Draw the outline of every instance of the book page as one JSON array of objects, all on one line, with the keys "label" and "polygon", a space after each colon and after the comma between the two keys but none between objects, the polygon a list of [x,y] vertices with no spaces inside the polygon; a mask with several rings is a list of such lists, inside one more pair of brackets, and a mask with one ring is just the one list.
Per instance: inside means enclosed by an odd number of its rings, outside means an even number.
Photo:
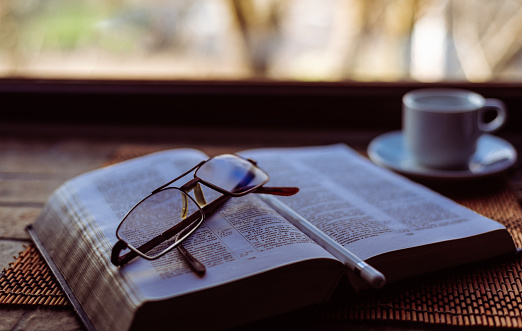
[{"label": "book page", "polygon": [[[199,277],[191,271],[181,255],[175,249],[158,259],[151,261],[141,258],[136,258],[123,267],[113,269],[127,279],[145,299],[154,300],[187,293],[224,283],[229,282],[297,261],[318,258],[334,259],[329,253],[315,243],[255,195],[251,194],[243,197],[229,199],[217,212],[206,219],[201,227],[184,242],[184,247],[208,268],[204,277]],[[87,212],[90,223],[85,225],[98,240],[99,244],[98,248],[109,264],[111,247],[118,241],[115,234],[118,225],[126,214],[135,204],[148,195],[156,188],[173,179],[206,158],[202,153],[192,150],[175,150],[155,154],[129,161],[78,177],[69,184],[69,189],[73,191],[78,204]],[[204,190],[208,203],[217,196],[212,190]],[[193,173],[181,180],[181,185],[193,178]]]},{"label": "book page", "polygon": [[280,149],[264,149],[244,152],[244,155],[255,159],[260,167],[266,170],[271,178],[267,185],[294,185],[300,187],[300,192],[295,196],[277,198],[329,236],[363,260],[387,252],[437,242],[455,239],[503,228],[503,226],[453,202],[445,197],[407,179],[375,165],[344,145]]}]

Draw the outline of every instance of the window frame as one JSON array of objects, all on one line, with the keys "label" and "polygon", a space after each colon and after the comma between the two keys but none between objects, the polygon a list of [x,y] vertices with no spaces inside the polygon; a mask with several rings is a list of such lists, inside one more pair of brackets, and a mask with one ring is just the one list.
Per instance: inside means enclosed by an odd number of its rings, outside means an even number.
[{"label": "window frame", "polygon": [[240,80],[236,81],[182,81],[130,80],[0,79],[0,99],[3,105],[3,120],[11,123],[66,124],[89,124],[158,126],[260,128],[387,130],[398,129],[401,125],[401,97],[409,90],[420,88],[447,87],[469,89],[489,98],[499,98],[507,104],[510,120],[502,130],[518,132],[522,129],[522,83],[512,82],[491,82],[485,83],[451,82],[428,83],[410,82],[317,82]]}]

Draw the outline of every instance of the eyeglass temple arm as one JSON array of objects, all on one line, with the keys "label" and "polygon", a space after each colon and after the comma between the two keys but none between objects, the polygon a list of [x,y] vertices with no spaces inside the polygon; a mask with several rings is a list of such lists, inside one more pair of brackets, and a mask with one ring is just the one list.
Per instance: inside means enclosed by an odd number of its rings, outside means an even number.
[{"label": "eyeglass temple arm", "polygon": [[[206,272],[206,268],[203,263],[196,259],[193,255],[188,252],[183,245],[183,243],[179,243],[176,247],[176,248],[183,257],[191,269],[192,270],[199,276],[203,276]],[[182,234],[184,230],[175,235],[178,237]]]},{"label": "eyeglass temple arm", "polygon": [[295,194],[299,192],[299,188],[295,187],[265,187],[263,186],[258,188],[252,193],[254,193],[269,194],[281,196],[290,196]]},{"label": "eyeglass temple arm", "polygon": [[[192,214],[184,220],[148,242],[139,247],[138,250],[142,252],[146,252],[172,237],[182,230],[190,225],[197,220],[198,216],[197,214]],[[139,255],[133,251],[130,251],[122,256],[120,256],[121,251],[125,250],[128,246],[124,241],[119,240],[112,249],[111,261],[114,265],[119,266],[124,265]],[[295,194],[300,190],[296,187],[260,187],[255,190],[254,193],[272,194],[282,196],[290,196]],[[223,195],[202,208],[205,215],[210,215],[223,203],[231,197],[227,195]],[[176,180],[173,180],[162,187],[166,187]],[[187,171],[189,172],[194,169]]]}]

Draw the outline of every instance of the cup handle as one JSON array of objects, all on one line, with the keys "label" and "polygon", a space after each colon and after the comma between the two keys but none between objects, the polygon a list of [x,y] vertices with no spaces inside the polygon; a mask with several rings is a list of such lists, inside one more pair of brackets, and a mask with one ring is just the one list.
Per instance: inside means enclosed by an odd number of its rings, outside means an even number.
[{"label": "cup handle", "polygon": [[[485,99],[485,105],[479,111],[479,129],[484,132],[492,132],[498,130],[505,122],[507,116],[506,107],[503,101],[496,99]],[[484,115],[486,111],[490,111],[492,110],[496,111],[497,115],[491,122],[484,122]]]}]

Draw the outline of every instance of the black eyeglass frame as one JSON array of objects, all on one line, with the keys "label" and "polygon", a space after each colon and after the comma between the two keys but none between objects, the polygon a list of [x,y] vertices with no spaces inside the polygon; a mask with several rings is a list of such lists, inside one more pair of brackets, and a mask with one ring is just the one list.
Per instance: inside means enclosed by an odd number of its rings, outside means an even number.
[{"label": "black eyeglass frame", "polygon": [[[150,194],[141,200],[124,216],[117,229],[116,234],[118,241],[113,247],[111,255],[111,262],[117,266],[121,266],[138,256],[142,257],[148,260],[154,260],[166,254],[179,245],[195,231],[203,222],[207,215],[212,213],[227,200],[231,197],[239,197],[251,193],[260,193],[287,196],[292,195],[297,193],[299,189],[295,187],[263,187],[269,180],[268,174],[258,167],[256,162],[251,159],[247,159],[235,154],[224,154],[233,156],[249,162],[267,178],[264,181],[246,190],[238,192],[231,192],[197,177],[197,170],[204,164],[215,158],[215,157],[202,161],[181,175],[157,188]],[[192,201],[199,208],[200,216],[193,214],[189,216],[181,222],[159,235],[139,247],[135,247],[129,244],[118,235],[119,230],[125,220],[139,205],[152,196],[167,189],[175,189],[180,191]],[[210,203],[202,207],[194,199],[189,193],[194,188],[200,183],[222,194],[222,195]],[[181,233],[182,237],[163,251],[151,257],[143,253],[155,247],[165,241]],[[194,172],[194,178],[180,187],[170,187],[170,185],[192,172]],[[192,268],[192,263],[201,264],[186,252],[187,255],[182,254],[188,259],[193,261],[188,261]],[[120,257],[120,253],[127,248],[131,250]]]}]

